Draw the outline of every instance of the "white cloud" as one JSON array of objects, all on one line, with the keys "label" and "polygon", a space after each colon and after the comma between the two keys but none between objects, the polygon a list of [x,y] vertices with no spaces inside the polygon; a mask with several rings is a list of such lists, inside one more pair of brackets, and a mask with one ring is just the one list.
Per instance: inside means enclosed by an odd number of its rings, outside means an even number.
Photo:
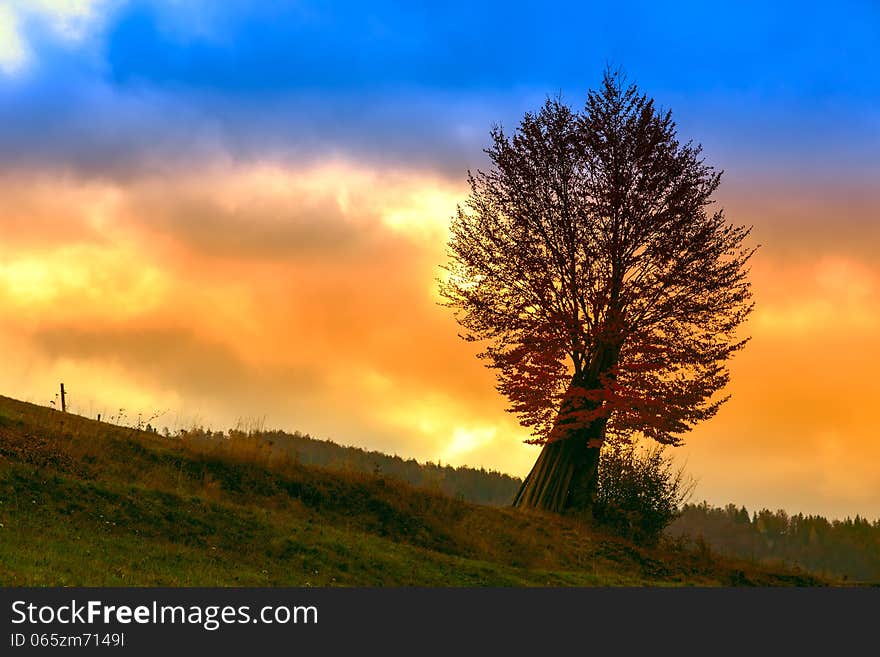
[{"label": "white cloud", "polygon": [[111,3],[107,0],[19,0],[12,5],[22,12],[26,12],[45,21],[56,35],[66,40],[73,41],[80,41],[86,38],[98,26],[103,23],[103,17],[110,8]]},{"label": "white cloud", "polygon": [[17,14],[11,7],[0,5],[0,71],[7,75],[15,74],[24,67],[28,59],[28,49],[20,33],[19,22]]},{"label": "white cloud", "polygon": [[78,46],[87,42],[101,30],[111,12],[123,0],[12,0],[0,8],[0,72],[10,76],[22,73],[34,60],[35,54],[27,36],[28,25],[39,25],[48,28],[47,32],[60,41]]}]

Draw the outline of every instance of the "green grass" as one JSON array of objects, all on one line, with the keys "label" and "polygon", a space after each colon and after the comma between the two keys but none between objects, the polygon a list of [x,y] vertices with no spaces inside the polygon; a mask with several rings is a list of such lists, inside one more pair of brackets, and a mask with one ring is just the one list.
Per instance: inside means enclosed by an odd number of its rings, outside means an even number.
[{"label": "green grass", "polygon": [[573,519],[471,504],[387,478],[352,472],[334,472],[279,459],[246,438],[199,443],[119,427],[0,397],[0,585],[326,586],[331,585],[403,586],[688,585],[817,585],[823,581],[799,572],[724,559],[707,551],[670,544],[648,549],[626,542]]}]

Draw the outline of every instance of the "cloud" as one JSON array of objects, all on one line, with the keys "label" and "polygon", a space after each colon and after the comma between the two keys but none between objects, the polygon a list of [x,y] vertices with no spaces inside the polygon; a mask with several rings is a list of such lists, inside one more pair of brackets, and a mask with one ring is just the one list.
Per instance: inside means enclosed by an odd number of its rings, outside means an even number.
[{"label": "cloud", "polygon": [[[793,15],[782,7],[756,13],[725,9],[725,29],[714,36],[712,57],[705,57],[700,35],[707,10],[690,7],[675,14],[674,30],[658,30],[656,10],[639,2],[619,7],[569,7],[566,24],[528,2],[516,10],[491,5],[402,9],[393,3],[353,4],[135,1],[73,3],[20,0],[7,12],[14,20],[13,38],[4,39],[6,67],[22,67],[22,57],[33,55],[28,75],[0,81],[0,144],[4,166],[73,169],[85,175],[122,179],[151,171],[198,166],[207,159],[224,158],[251,163],[269,157],[295,165],[333,155],[381,166],[411,166],[453,179],[486,163],[481,152],[493,121],[510,127],[548,95],[560,92],[574,105],[580,105],[588,88],[596,86],[606,61],[620,65],[663,106],[672,106],[685,136],[707,144],[710,159],[729,169],[758,170],[784,167],[821,178],[829,165],[849,176],[876,166],[877,71],[868,65],[877,42],[870,32],[874,10],[863,8],[841,17],[796,12],[805,26],[783,51],[773,46]],[[628,20],[628,33],[604,33],[584,43],[577,25],[623,17]],[[831,49],[823,35],[838,35]]]},{"label": "cloud", "polygon": [[41,19],[47,23],[52,31],[60,37],[73,42],[80,42],[92,34],[105,21],[115,5],[120,4],[118,0],[13,0],[12,5],[21,14]]},{"label": "cloud", "polygon": [[445,237],[447,224],[464,189],[418,172],[397,170],[372,171],[341,161],[329,160],[323,163],[293,168],[271,162],[249,165],[204,167],[198,175],[170,181],[164,176],[143,178],[127,186],[125,206],[120,211],[145,231],[169,238],[189,250],[200,254],[237,259],[305,259],[333,257],[344,260],[357,259],[370,244],[377,248],[392,238],[383,230],[390,227],[392,235],[403,235],[418,241]]},{"label": "cloud", "polygon": [[0,72],[9,75],[13,75],[22,69],[28,60],[29,54],[25,42],[20,33],[18,17],[10,6],[0,6]]},{"label": "cloud", "polygon": [[[435,280],[443,255],[447,221],[465,189],[419,172],[363,168],[342,160],[290,169],[273,162],[249,166],[214,164],[192,174],[144,177],[125,182],[87,180],[30,173],[0,177],[7,240],[0,248],[0,311],[4,316],[0,344],[28,345],[11,349],[15,378],[0,377],[4,390],[35,399],[58,386],[48,376],[60,377],[91,408],[173,407],[177,415],[197,414],[223,426],[242,416],[268,416],[274,426],[300,429],[339,440],[418,457],[520,470],[528,464],[533,450],[519,443],[522,432],[504,411],[490,375],[457,338],[454,321],[434,300]],[[66,229],[50,240],[41,237],[53,221]],[[470,391],[464,399],[455,392],[462,384]],[[492,458],[492,444],[502,453]]]},{"label": "cloud", "polygon": [[753,508],[786,508],[789,512],[820,513],[841,517],[858,513],[872,517],[880,504],[880,488],[874,464],[880,459],[880,443],[876,441],[874,400],[880,397],[880,383],[875,375],[880,363],[880,346],[876,338],[880,322],[880,269],[874,259],[863,259],[857,251],[843,251],[841,244],[802,231],[797,238],[802,249],[809,245],[813,257],[781,256],[770,251],[756,255],[752,276],[758,306],[745,328],[752,341],[732,360],[731,399],[715,418],[694,429],[680,453],[690,472],[702,478],[696,494],[721,504],[731,501]]},{"label": "cloud", "polygon": [[0,8],[0,71],[8,76],[19,76],[38,64],[43,50],[53,50],[54,42],[69,48],[88,48],[94,45],[87,42],[96,38],[116,7],[120,4],[119,0],[12,0]]},{"label": "cloud", "polygon": [[[255,367],[240,358],[232,348],[199,334],[199,328],[182,321],[177,325],[169,321],[160,326],[68,326],[40,329],[33,334],[33,344],[49,359],[65,359],[87,363],[97,370],[110,365],[127,372],[135,380],[154,389],[171,390],[179,399],[198,400],[237,399],[243,408],[257,407],[269,400],[296,397],[304,401],[309,397],[325,392],[321,374],[311,365],[280,364],[276,367],[265,366]],[[90,392],[80,386],[80,397],[86,397]]]},{"label": "cloud", "polygon": [[[756,265],[756,273],[764,282],[763,289],[757,292],[759,303],[751,322],[755,330],[766,336],[784,336],[786,340],[814,339],[829,335],[848,333],[854,335],[876,332],[880,327],[880,273],[876,267],[848,256],[825,253],[806,262],[773,261]],[[779,285],[779,281],[786,281],[786,286]]]},{"label": "cloud", "polygon": [[[7,356],[0,383],[5,394],[45,400],[63,379],[85,408],[173,409],[174,418],[198,418],[222,429],[242,417],[267,417],[268,424],[418,458],[498,468],[524,476],[537,454],[495,390],[493,375],[474,357],[477,347],[461,341],[449,312],[436,304],[435,280],[444,257],[447,223],[467,186],[420,170],[375,166],[339,158],[294,165],[269,158],[253,164],[218,158],[191,170],[158,170],[122,179],[83,178],[75,173],[25,171],[0,175],[4,242],[0,246],[0,347]],[[880,363],[875,337],[880,319],[880,271],[858,231],[822,220],[845,206],[858,218],[874,216],[875,198],[826,185],[821,204],[802,187],[773,186],[762,203],[752,187],[730,186],[723,203],[734,220],[754,224],[765,245],[754,258],[752,275],[758,306],[747,327],[753,339],[732,364],[731,400],[714,419],[687,436],[687,447],[678,452],[703,482],[698,492],[714,501],[803,508],[816,513],[870,512],[878,490],[863,460],[875,458],[871,400],[880,396],[874,374]]]}]

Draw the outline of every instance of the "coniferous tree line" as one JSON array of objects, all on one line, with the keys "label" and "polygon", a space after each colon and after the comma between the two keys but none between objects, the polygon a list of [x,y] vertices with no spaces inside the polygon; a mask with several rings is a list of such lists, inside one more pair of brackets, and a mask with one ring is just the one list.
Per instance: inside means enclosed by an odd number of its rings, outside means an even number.
[{"label": "coniferous tree line", "polygon": [[840,520],[829,520],[819,515],[789,514],[782,510],[772,511],[765,509],[751,513],[745,508],[730,504],[723,508],[712,506],[704,502],[700,504],[685,504],[679,516],[667,529],[668,535],[701,538],[717,551],[734,556],[762,561],[782,561],[796,565],[813,572],[860,582],[880,582],[880,519],[871,521],[858,515]]}]

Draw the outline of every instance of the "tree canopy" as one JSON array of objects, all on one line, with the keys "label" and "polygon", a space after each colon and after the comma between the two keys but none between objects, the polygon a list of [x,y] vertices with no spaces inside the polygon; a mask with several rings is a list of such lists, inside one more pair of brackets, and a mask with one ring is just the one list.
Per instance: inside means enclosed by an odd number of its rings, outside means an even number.
[{"label": "tree canopy", "polygon": [[465,207],[459,209],[450,227],[448,274],[440,289],[464,331],[463,338],[484,343],[481,355],[497,373],[498,387],[523,425],[531,429],[534,442],[549,443],[573,437],[596,449],[608,433],[625,439],[637,432],[665,444],[679,444],[683,433],[714,414],[726,398],[714,396],[728,381],[727,359],[746,344],[736,331],[752,308],[747,263],[754,250],[744,244],[751,229],[727,223],[722,210],[711,207],[722,174],[704,162],[699,145],[679,141],[672,117],[616,72],[606,71],[599,91],[589,91],[583,111],[574,111],[559,99],[548,99],[537,113],[527,113],[512,136],[495,126],[487,152],[492,168],[468,174],[471,192]]}]

